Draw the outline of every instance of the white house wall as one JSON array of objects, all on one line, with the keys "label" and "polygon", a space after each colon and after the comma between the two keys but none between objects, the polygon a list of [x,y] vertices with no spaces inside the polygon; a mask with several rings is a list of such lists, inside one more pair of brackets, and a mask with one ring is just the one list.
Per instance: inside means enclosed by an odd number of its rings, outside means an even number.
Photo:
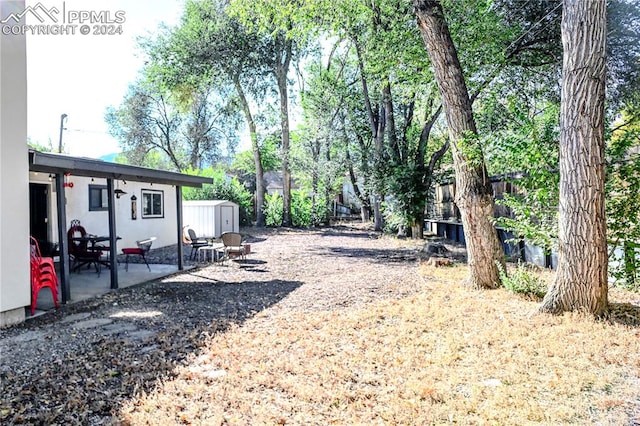
[{"label": "white house wall", "polygon": [[[177,243],[177,224],[175,187],[168,185],[153,184],[134,182],[126,182],[118,181],[113,185],[127,193],[114,200],[114,205],[116,216],[116,233],[122,239],[118,241],[118,252],[125,247],[136,247],[136,241],[156,236],[152,249]],[[99,235],[108,235],[108,211],[89,211],[89,185],[106,185],[106,179],[94,179],[93,183],[90,178],[70,176],[70,181],[74,184],[73,188],[66,188],[66,214],[67,220],[66,229],[70,229],[71,220],[78,219],[88,233]],[[163,218],[142,218],[142,194],[143,190],[163,191]],[[133,194],[136,198],[136,219],[132,219],[131,208]]]},{"label": "white house wall", "polygon": [[[27,146],[27,93],[26,70],[26,42],[24,36],[0,35],[0,233],[1,237],[0,242],[0,326],[24,321],[25,315],[24,306],[30,305],[29,226],[29,180]],[[21,13],[24,9],[24,1],[2,2],[0,4],[0,16],[7,16],[11,13]]]},{"label": "white house wall", "polygon": [[354,187],[350,180],[345,179],[342,185],[343,204],[353,209],[359,209],[361,205],[360,201],[356,196]]}]

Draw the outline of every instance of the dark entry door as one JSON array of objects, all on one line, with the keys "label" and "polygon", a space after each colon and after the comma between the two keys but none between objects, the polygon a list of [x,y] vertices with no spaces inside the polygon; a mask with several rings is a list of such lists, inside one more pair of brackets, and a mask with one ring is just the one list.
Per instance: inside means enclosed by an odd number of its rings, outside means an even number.
[{"label": "dark entry door", "polygon": [[41,246],[42,247],[48,243],[48,224],[49,220],[48,215],[48,196],[49,186],[44,184],[30,183],[30,234],[37,239]]}]

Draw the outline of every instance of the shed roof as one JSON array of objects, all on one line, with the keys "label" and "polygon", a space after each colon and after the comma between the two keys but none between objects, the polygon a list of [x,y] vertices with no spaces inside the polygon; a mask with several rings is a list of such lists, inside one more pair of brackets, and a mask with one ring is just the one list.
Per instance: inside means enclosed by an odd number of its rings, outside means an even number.
[{"label": "shed roof", "polygon": [[29,150],[29,170],[34,172],[53,173],[69,173],[76,176],[80,176],[144,182],[193,187],[201,187],[205,183],[213,183],[212,178],[191,175],[136,166],[108,162],[100,160],[82,157],[75,157],[64,154],[48,153],[33,150]]},{"label": "shed roof", "polygon": [[186,206],[215,206],[220,205],[231,204],[237,206],[237,203],[227,200],[190,200],[186,201],[183,201],[183,205]]}]

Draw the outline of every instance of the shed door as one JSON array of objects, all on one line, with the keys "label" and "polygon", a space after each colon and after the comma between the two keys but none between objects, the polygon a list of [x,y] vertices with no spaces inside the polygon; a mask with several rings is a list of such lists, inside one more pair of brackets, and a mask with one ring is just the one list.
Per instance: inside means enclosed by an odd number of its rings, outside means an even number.
[{"label": "shed door", "polygon": [[234,210],[232,206],[220,206],[220,233],[229,232],[234,232],[234,223],[233,210]]}]

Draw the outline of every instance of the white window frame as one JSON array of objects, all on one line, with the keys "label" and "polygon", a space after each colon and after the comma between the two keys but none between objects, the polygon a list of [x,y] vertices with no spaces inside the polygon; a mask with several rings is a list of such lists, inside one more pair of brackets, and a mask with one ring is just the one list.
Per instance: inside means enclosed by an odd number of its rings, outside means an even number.
[{"label": "white window frame", "polygon": [[164,218],[164,191],[160,190],[146,189],[141,189],[141,219],[160,218]]}]

